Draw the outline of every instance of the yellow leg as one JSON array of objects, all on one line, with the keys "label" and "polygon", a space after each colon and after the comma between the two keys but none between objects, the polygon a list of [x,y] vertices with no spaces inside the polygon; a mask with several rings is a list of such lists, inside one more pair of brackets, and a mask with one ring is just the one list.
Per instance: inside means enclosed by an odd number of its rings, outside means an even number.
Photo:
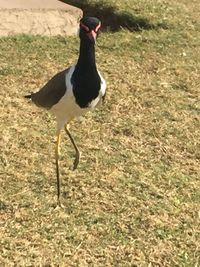
[{"label": "yellow leg", "polygon": [[60,187],[61,183],[60,178],[59,163],[60,150],[60,146],[61,132],[59,129],[56,134],[56,149],[55,153],[56,161],[56,167],[57,183],[57,206],[61,207],[60,196]]},{"label": "yellow leg", "polygon": [[79,163],[80,159],[80,152],[74,141],[74,140],[69,130],[69,126],[67,123],[65,126],[65,130],[68,136],[69,137],[72,144],[75,150],[76,154],[75,153],[75,158],[73,166],[73,170],[75,170],[77,167]]}]

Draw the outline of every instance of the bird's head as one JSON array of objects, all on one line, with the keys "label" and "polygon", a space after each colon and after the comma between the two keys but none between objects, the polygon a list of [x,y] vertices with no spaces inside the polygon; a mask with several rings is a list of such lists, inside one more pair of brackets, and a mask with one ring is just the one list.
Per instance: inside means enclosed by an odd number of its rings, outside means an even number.
[{"label": "bird's head", "polygon": [[80,30],[79,34],[80,38],[91,42],[94,43],[95,43],[97,37],[99,33],[99,31],[101,27],[101,22],[98,18],[94,17],[83,17],[80,21]]}]

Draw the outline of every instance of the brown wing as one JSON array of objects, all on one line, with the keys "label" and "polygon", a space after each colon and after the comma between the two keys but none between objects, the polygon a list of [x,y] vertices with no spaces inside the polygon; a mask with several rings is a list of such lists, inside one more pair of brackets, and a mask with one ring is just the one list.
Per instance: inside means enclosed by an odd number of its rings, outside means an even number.
[{"label": "brown wing", "polygon": [[64,95],[67,89],[65,79],[67,74],[69,70],[69,68],[65,70],[58,73],[54,76],[37,92],[32,94],[31,97],[32,100],[37,106],[49,109],[54,105],[59,102],[59,101]]}]

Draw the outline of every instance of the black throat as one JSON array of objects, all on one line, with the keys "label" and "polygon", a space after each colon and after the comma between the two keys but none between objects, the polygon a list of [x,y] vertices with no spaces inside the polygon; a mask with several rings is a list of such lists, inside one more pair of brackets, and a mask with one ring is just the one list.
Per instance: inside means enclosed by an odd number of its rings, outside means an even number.
[{"label": "black throat", "polygon": [[73,87],[73,91],[76,101],[76,102],[81,108],[85,108],[88,107],[92,100],[94,100],[98,95],[100,90],[101,84],[101,80],[97,70],[95,56],[95,44],[88,40],[82,39],[81,38],[80,46],[79,57],[73,74],[71,80]]}]

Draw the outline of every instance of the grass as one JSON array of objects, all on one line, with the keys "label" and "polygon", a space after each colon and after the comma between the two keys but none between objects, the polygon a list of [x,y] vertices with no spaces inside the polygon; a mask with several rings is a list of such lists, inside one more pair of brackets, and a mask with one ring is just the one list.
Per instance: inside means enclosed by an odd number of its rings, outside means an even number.
[{"label": "grass", "polygon": [[[23,95],[38,88],[55,73],[76,61],[78,50],[77,37],[61,37],[49,38],[45,37],[19,36],[0,39],[0,74],[1,160],[0,177],[1,181],[0,194],[0,227],[0,258],[1,266],[114,266],[119,267],[180,266],[187,267],[200,266],[200,229],[199,225],[200,215],[199,205],[200,141],[199,133],[200,121],[199,75],[200,63],[200,44],[199,29],[200,21],[198,12],[199,2],[194,0],[189,2],[184,0],[176,1],[137,1],[123,1],[122,10],[128,5],[131,13],[137,6],[141,16],[154,23],[163,22],[171,26],[166,29],[160,28],[136,32],[123,28],[119,31],[102,33],[97,43],[97,62],[108,84],[106,104],[94,112],[86,115],[82,121],[74,121],[70,127],[82,152],[82,157],[79,169],[71,172],[73,150],[63,132],[62,142],[62,196],[65,207],[63,211],[53,210],[56,199],[56,183],[54,165],[54,149],[55,121],[49,114],[29,104],[23,99]],[[116,1],[117,8],[120,8],[121,1]]]},{"label": "grass", "polygon": [[[102,1],[90,0],[59,0],[66,3],[74,5],[77,7],[82,9],[85,16],[95,16],[100,18],[102,22],[102,27],[104,31],[118,31],[122,28],[126,28],[132,31],[139,31],[143,29],[149,30],[152,29],[164,28],[168,28],[168,26],[163,19],[163,21],[150,21],[151,17],[150,18],[148,11],[152,10],[152,5],[148,6],[148,4],[144,1],[137,2],[135,1],[114,1],[112,0],[108,1],[100,0]],[[157,3],[157,7],[159,10],[162,5]],[[144,4],[146,8],[144,13]]]}]

